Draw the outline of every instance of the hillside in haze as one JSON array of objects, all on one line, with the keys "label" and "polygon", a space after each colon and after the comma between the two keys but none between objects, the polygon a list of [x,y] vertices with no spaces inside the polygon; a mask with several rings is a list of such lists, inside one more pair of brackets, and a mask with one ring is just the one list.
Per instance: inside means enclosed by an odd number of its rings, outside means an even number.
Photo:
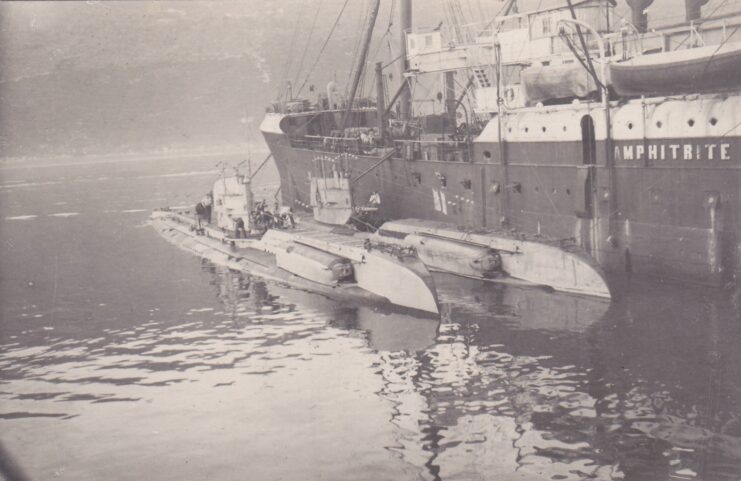
[{"label": "hillside in haze", "polygon": [[[244,149],[247,142],[261,142],[257,130],[266,106],[275,99],[287,79],[305,94],[313,83],[320,92],[333,77],[342,86],[346,85],[367,10],[368,0],[350,0],[324,55],[315,66],[310,80],[303,82],[344,2],[340,0],[256,0],[237,2],[0,2],[0,157],[47,157],[199,150]],[[394,59],[399,53],[397,26],[390,10],[399,2],[383,0],[369,61]],[[416,1],[415,24],[436,26],[444,17],[440,0]],[[652,21],[681,21],[680,0],[656,0],[649,11]],[[465,14],[474,20],[494,15],[501,7],[502,1],[462,0]],[[521,11],[552,4],[557,0],[523,0]],[[711,0],[705,12],[739,2]],[[623,1],[617,13],[627,15]]]},{"label": "hillside in haze", "polygon": [[[257,129],[265,108],[276,95],[288,63],[287,51],[294,50],[291,76],[299,66],[298,41],[289,49],[298,9],[306,2],[297,0],[264,3],[275,7],[256,9],[253,2],[229,3],[206,2],[2,3],[2,47],[0,51],[0,145],[4,157],[144,152],[173,149],[209,149],[244,145],[250,137],[257,141]],[[348,12],[343,31],[339,30],[333,38],[344,46],[320,72],[338,71],[339,76],[346,77],[354,38],[349,37],[360,15]],[[313,40],[323,39],[340,3],[327,1],[324,17],[318,17]],[[310,28],[302,25],[304,37]]]}]

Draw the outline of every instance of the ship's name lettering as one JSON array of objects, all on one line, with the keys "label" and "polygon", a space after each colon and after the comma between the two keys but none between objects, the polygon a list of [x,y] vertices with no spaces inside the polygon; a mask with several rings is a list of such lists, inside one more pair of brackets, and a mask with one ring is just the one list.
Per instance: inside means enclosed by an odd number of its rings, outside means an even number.
[{"label": "ship's name lettering", "polygon": [[638,144],[616,145],[614,155],[616,160],[657,160],[661,161],[666,160],[731,160],[731,143],[714,143],[670,144]]}]

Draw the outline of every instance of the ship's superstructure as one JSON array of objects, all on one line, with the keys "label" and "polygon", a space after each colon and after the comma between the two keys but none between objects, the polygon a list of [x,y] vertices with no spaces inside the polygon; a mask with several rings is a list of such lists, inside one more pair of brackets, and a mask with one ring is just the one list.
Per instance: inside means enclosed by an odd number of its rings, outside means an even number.
[{"label": "ship's superstructure", "polygon": [[[452,223],[465,230],[496,229],[557,239],[573,239],[608,271],[646,274],[719,285],[735,279],[741,271],[741,54],[741,17],[698,18],[703,0],[687,0],[688,22],[646,33],[645,12],[651,1],[632,1],[633,23],[615,20],[613,0],[565,0],[560,7],[519,14],[510,1],[500,17],[473,25],[431,29],[405,27],[405,82],[396,94],[385,100],[382,87],[374,103],[359,102],[352,95],[341,105],[328,96],[315,105],[299,100],[275,104],[260,126],[280,172],[283,203],[313,211],[318,219],[338,223],[353,219],[366,223],[392,219],[414,218]],[[431,74],[444,77],[446,112],[413,117],[409,112],[409,85],[416,77]],[[401,3],[402,18],[410,19],[408,0]],[[379,64],[376,77],[382,83],[383,73]],[[465,88],[457,92],[455,76]]]}]

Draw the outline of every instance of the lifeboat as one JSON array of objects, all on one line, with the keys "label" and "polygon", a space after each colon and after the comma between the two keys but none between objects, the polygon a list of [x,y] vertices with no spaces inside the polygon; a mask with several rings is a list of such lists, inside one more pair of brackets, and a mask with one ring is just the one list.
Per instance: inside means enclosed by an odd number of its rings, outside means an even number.
[{"label": "lifeboat", "polygon": [[618,62],[610,64],[610,74],[612,85],[618,94],[624,96],[679,93],[689,93],[737,87],[741,81],[741,42],[734,42],[683,50],[641,55],[623,62]]}]

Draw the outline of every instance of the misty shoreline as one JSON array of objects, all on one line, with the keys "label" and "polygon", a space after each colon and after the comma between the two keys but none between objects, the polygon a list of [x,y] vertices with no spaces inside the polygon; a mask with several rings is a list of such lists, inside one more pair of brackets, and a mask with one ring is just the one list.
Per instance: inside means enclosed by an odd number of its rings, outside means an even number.
[{"label": "misty shoreline", "polygon": [[120,153],[75,155],[64,154],[56,156],[30,157],[14,157],[0,158],[0,169],[35,168],[69,166],[126,162],[137,162],[153,160],[168,160],[216,156],[220,157],[227,156],[236,156],[240,155],[247,159],[250,151],[254,162],[260,162],[269,151],[263,144],[257,147],[245,145],[241,146],[231,146],[227,148],[200,150],[186,149],[163,152],[154,151],[150,152]]}]

